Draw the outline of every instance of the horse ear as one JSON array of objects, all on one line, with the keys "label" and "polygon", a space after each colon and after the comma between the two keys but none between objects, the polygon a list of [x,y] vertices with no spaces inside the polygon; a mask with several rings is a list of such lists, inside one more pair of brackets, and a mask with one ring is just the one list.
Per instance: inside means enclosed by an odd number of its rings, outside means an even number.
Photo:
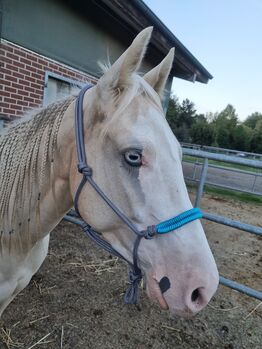
[{"label": "horse ear", "polygon": [[153,27],[148,27],[140,32],[133,41],[129,47],[118,59],[101,78],[98,83],[101,85],[105,84],[113,89],[120,88],[120,89],[128,85],[129,79],[132,74],[139,68],[142,60],[144,56],[146,49],[152,33]]},{"label": "horse ear", "polygon": [[163,59],[161,63],[147,73],[145,74],[143,78],[150,84],[159,95],[161,97],[162,97],[165,85],[173,64],[175,48],[171,48],[169,52],[165,58]]}]

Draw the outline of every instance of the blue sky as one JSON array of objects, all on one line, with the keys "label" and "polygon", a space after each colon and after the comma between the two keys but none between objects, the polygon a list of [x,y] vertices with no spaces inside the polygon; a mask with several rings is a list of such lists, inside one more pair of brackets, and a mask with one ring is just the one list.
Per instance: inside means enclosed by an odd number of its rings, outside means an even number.
[{"label": "blue sky", "polygon": [[233,104],[241,121],[254,111],[262,112],[262,0],[151,0],[144,0],[149,7],[204,66],[214,77],[208,84],[192,83],[175,78],[173,83],[172,90],[181,99],[188,98],[196,104],[198,112],[212,112],[221,111],[229,103]]}]

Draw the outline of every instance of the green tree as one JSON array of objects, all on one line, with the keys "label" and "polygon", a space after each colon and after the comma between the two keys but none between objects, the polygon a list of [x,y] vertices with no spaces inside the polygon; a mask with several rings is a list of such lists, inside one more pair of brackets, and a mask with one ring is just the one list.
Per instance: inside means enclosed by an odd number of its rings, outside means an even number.
[{"label": "green tree", "polygon": [[193,124],[190,130],[190,134],[192,142],[197,144],[204,145],[210,145],[213,143],[214,139],[214,130],[213,126],[206,121],[206,119],[203,119]]},{"label": "green tree", "polygon": [[230,148],[231,144],[230,143],[230,133],[229,129],[226,128],[223,124],[216,127],[216,132],[215,141],[218,146],[218,147],[225,148]]},{"label": "green tree", "polygon": [[255,128],[252,133],[252,135],[250,141],[250,151],[256,153],[262,153],[262,120],[258,121]]},{"label": "green tree", "polygon": [[167,120],[173,132],[175,133],[176,128],[180,126],[179,124],[179,120],[180,106],[178,98],[174,95],[173,94],[170,98],[168,107],[166,115]]},{"label": "green tree", "polygon": [[181,105],[180,106],[180,123],[183,124],[183,123],[189,128],[191,127],[194,122],[196,115],[196,111],[194,103],[189,100],[190,99],[186,99],[184,100],[183,100]]},{"label": "green tree", "polygon": [[225,109],[220,112],[214,120],[212,124],[213,124],[215,131],[215,137],[214,141],[219,147],[226,148],[234,148],[234,142],[233,131],[236,126],[237,128],[238,120],[238,119],[235,108],[230,104],[228,104]]},{"label": "green tree", "polygon": [[251,128],[251,129],[255,129],[258,122],[262,120],[262,114],[258,112],[255,112],[253,113],[249,116],[248,116],[244,122],[244,126],[245,125]]},{"label": "green tree", "polygon": [[178,139],[180,141],[187,142],[191,142],[189,131],[190,128],[194,122],[196,115],[196,111],[194,103],[187,99],[183,100],[181,104],[180,104],[178,99],[174,94],[170,99],[168,108],[167,113],[167,120],[172,130]]},{"label": "green tree", "polygon": [[248,151],[250,146],[250,142],[251,138],[252,130],[246,126],[241,124],[241,125],[236,126],[232,131],[233,144],[231,144],[233,148],[237,150]]}]

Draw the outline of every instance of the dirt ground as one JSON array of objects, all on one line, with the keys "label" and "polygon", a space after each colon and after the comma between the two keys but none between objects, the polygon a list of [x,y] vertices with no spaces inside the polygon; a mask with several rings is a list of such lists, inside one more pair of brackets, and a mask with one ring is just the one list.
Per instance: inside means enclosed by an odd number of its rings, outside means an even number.
[{"label": "dirt ground", "polygon": [[[167,312],[161,310],[147,299],[145,292],[142,292],[140,307],[125,306],[122,299],[127,279],[126,266],[98,249],[83,234],[78,227],[62,222],[52,234],[48,257],[39,271],[33,278],[29,285],[12,303],[5,312],[0,323],[0,349],[12,348],[73,349],[98,348],[113,349],[189,349],[262,349],[262,304],[258,301],[221,286],[209,306],[193,319],[188,320],[171,318]],[[257,289],[262,289],[261,280],[262,269],[261,238],[253,235],[210,222],[204,222],[207,235],[219,268],[220,274]],[[221,214],[250,223],[262,226],[262,207],[206,195],[202,203],[202,208],[210,212]]]}]

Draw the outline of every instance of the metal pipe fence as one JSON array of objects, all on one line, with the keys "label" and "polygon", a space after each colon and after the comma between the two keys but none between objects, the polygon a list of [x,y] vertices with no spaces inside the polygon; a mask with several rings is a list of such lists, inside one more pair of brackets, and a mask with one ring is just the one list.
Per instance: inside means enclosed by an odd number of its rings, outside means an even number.
[{"label": "metal pipe fence", "polygon": [[[216,177],[215,181],[210,178],[206,179],[205,183],[213,186],[220,187],[246,193],[251,194],[262,196],[262,172],[256,172],[248,171],[241,169],[216,165],[212,164],[209,164],[209,168],[214,169],[214,171],[222,173],[228,172],[235,173],[238,177],[235,181],[240,178],[244,179],[248,181],[248,185],[246,189],[239,187],[237,183],[234,186],[234,180],[231,180],[231,184],[227,185],[224,183],[220,184]],[[183,164],[184,163],[194,166],[193,175],[189,177],[185,175],[184,178],[193,182],[199,182],[198,175],[199,171],[202,167],[202,163],[197,160],[195,161],[187,160],[183,160]],[[220,181],[224,179],[220,178]]]},{"label": "metal pipe fence", "polygon": [[[208,159],[213,160],[237,164],[241,165],[245,165],[253,168],[262,169],[262,161],[256,160],[247,159],[239,158],[222,154],[210,153],[205,151],[183,148],[183,154],[204,159],[200,176],[200,179],[196,182],[200,183],[198,185],[195,202],[195,207],[200,207],[201,201],[203,194],[207,176],[209,164]],[[238,221],[230,219],[226,217],[204,212],[203,214],[203,218],[214,222],[232,227],[250,233],[262,236],[262,228],[260,227],[248,224]],[[226,286],[248,295],[257,299],[262,300],[262,292],[248,287],[244,285],[238,283],[232,280],[220,276],[220,283]],[[237,190],[227,185],[218,185],[225,188]],[[196,171],[194,168],[194,176]]]},{"label": "metal pipe fence", "polygon": [[216,147],[203,145],[188,143],[183,143],[185,142],[181,143],[182,147],[185,148],[195,149],[202,150],[215,153],[221,153],[225,154],[230,155],[241,157],[246,157],[248,158],[262,160],[262,154],[249,152],[236,150],[232,149]]}]

